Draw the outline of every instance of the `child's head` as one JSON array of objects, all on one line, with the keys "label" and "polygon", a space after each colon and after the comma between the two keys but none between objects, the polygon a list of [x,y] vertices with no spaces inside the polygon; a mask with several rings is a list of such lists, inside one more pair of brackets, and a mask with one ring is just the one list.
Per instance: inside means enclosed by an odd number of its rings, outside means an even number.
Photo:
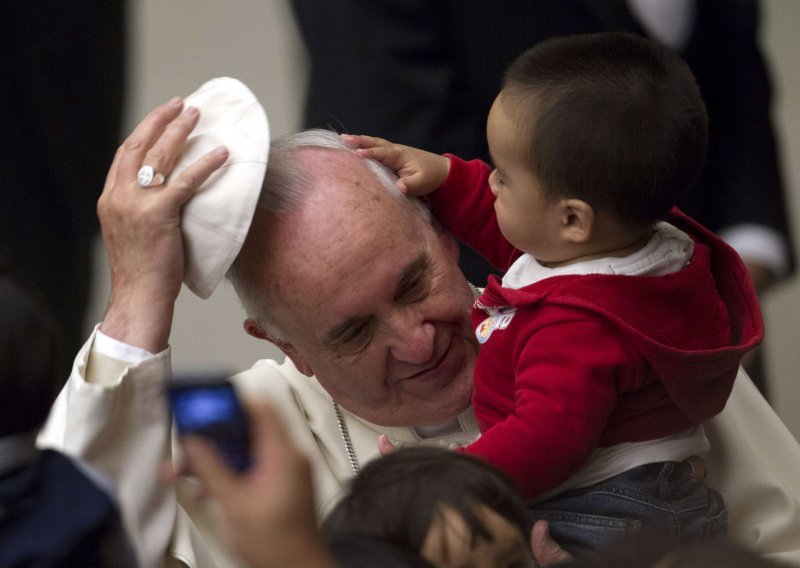
[{"label": "child's head", "polygon": [[[534,183],[546,200],[578,199],[588,204],[595,212],[608,215],[624,225],[644,228],[663,218],[697,176],[704,162],[707,143],[707,118],[705,106],[692,73],[679,56],[655,42],[629,33],[603,33],[548,39],[522,54],[507,69],[502,88],[490,113],[487,128],[490,149],[499,171],[492,176],[494,184],[527,173],[531,178],[519,183]],[[506,212],[524,215],[513,203]],[[504,232],[502,213],[497,211]]]},{"label": "child's head", "polygon": [[349,492],[325,519],[324,528],[329,535],[362,535],[380,539],[408,552],[419,554],[434,565],[460,565],[467,560],[485,560],[480,565],[503,566],[532,566],[526,509],[521,496],[501,472],[471,456],[429,447],[402,448],[367,465],[351,483]]},{"label": "child's head", "polygon": [[56,375],[58,367],[58,337],[55,324],[34,290],[19,277],[11,274],[0,262],[0,437],[35,431],[43,425],[62,381]]}]

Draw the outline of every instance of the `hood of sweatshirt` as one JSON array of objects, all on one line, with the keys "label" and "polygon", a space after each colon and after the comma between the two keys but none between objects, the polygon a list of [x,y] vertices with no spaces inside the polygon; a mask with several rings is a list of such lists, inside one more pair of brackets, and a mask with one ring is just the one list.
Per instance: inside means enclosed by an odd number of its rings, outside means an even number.
[{"label": "hood of sweatshirt", "polygon": [[694,422],[700,423],[721,411],[731,389],[743,355],[758,345],[763,338],[763,322],[755,293],[746,269],[735,251],[706,229],[675,209],[667,221],[688,234],[695,242],[694,253],[689,264],[681,270],[664,276],[607,275],[603,274],[554,276],[516,290],[501,287],[499,279],[492,276],[480,301],[488,305],[534,308],[538,302],[588,310],[601,316],[614,325],[647,360],[681,411]]}]

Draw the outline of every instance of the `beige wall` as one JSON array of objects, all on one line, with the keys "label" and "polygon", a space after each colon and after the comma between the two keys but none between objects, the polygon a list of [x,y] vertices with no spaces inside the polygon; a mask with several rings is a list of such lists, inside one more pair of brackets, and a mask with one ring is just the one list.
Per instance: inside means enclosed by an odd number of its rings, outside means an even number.
[{"label": "beige wall", "polygon": [[[800,251],[800,143],[800,62],[797,57],[800,52],[800,3],[795,0],[763,0],[762,46],[768,58],[776,91],[776,102],[773,115],[776,128],[780,137],[784,170],[790,207],[795,233],[794,237],[796,248]],[[800,439],[800,276],[778,289],[763,304],[767,329],[767,362],[773,382],[772,404],[797,438]]]},{"label": "beige wall", "polygon": [[[128,124],[133,126],[149,109],[177,94],[185,95],[210,78],[227,75],[241,79],[255,92],[266,108],[274,135],[298,129],[305,78],[305,57],[286,0],[236,0],[229,2],[209,0],[131,0],[130,23],[131,27],[130,88]],[[178,367],[204,365],[224,366],[234,370],[247,367],[258,358],[278,356],[269,344],[249,338],[241,329],[243,314],[227,284],[207,301],[200,301],[185,290],[179,296],[172,338],[173,360]],[[796,227],[800,227],[800,198],[796,192],[800,181],[800,64],[796,61],[800,48],[800,2],[793,0],[765,0],[764,5],[763,45],[771,63],[778,93],[775,117],[783,143],[784,161]],[[800,432],[800,282],[794,282],[776,291],[764,305],[768,326],[768,362],[775,380],[775,407],[797,438]],[[100,321],[108,292],[108,280],[103,254],[98,246],[99,265],[91,321]]]}]

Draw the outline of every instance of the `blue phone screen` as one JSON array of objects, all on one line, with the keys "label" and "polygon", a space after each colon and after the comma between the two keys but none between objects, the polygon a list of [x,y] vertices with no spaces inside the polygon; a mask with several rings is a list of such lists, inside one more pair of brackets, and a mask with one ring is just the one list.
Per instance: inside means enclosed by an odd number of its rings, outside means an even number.
[{"label": "blue phone screen", "polygon": [[173,387],[170,392],[170,398],[177,429],[180,435],[194,434],[210,439],[217,447],[231,466],[241,472],[250,465],[249,450],[249,439],[246,419],[232,387],[228,383],[219,385],[210,385]]}]

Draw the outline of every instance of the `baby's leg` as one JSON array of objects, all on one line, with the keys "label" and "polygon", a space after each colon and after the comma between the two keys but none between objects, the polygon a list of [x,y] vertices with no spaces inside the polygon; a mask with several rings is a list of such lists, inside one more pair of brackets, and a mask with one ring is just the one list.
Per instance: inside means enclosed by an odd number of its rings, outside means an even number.
[{"label": "baby's leg", "polygon": [[727,529],[727,513],[722,497],[704,482],[695,462],[689,460],[682,462],[660,462],[637,467],[593,486],[563,493],[547,501],[534,505],[530,512],[533,520],[544,519],[549,521],[552,536],[560,545],[576,556],[580,556],[623,540],[626,546],[650,546],[654,544],[665,549],[725,534]]}]

